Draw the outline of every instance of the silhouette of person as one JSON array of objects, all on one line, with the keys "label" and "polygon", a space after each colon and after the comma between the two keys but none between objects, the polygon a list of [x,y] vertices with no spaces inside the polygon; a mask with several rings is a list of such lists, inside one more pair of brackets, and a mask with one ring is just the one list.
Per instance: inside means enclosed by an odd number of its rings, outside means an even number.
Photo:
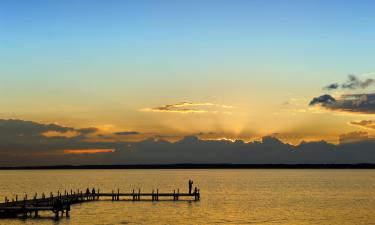
[{"label": "silhouette of person", "polygon": [[93,188],[92,191],[92,196],[93,194],[92,198],[94,201],[95,197],[94,194],[95,196],[95,188]]},{"label": "silhouette of person", "polygon": [[193,182],[192,180],[189,180],[189,193],[191,196]]},{"label": "silhouette of person", "polygon": [[89,194],[90,192],[88,187],[86,190],[86,194]]}]

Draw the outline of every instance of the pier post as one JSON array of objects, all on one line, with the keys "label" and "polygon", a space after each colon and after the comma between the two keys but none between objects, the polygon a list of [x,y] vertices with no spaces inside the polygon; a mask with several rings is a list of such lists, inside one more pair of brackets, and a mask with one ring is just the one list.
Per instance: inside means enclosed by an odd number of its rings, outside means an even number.
[{"label": "pier post", "polygon": [[26,206],[24,203],[22,207],[23,218],[25,218],[26,220],[27,216]]},{"label": "pier post", "polygon": [[176,200],[179,200],[179,190],[178,188],[177,193]]},{"label": "pier post", "polygon": [[152,200],[153,202],[155,197],[154,194],[154,189],[152,189]]},{"label": "pier post", "polygon": [[111,196],[113,202],[114,200],[114,190],[112,190],[112,195]]},{"label": "pier post", "polygon": [[135,193],[133,188],[132,196],[133,202],[135,199]]},{"label": "pier post", "polygon": [[68,203],[66,209],[66,217],[70,217],[69,213],[70,211],[70,203]]},{"label": "pier post", "polygon": [[157,188],[156,200],[159,200],[159,192]]},{"label": "pier post", "polygon": [[140,201],[140,189],[139,187],[138,197],[138,201]]},{"label": "pier post", "polygon": [[176,199],[176,195],[175,190],[174,188],[173,198],[174,202]]},{"label": "pier post", "polygon": [[117,197],[118,202],[119,201],[120,193],[119,189],[118,188]]}]

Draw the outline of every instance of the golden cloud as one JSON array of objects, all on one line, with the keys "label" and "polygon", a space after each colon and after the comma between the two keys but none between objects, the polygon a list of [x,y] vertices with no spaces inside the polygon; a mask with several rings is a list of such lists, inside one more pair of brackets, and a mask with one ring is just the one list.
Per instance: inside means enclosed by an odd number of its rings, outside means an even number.
[{"label": "golden cloud", "polygon": [[375,121],[371,120],[363,120],[359,121],[355,121],[349,122],[349,125],[357,126],[362,128],[371,129],[375,129]]},{"label": "golden cloud", "polygon": [[[191,113],[219,113],[221,108],[221,110],[235,108],[232,106],[226,105],[222,105],[206,102],[200,102],[196,103],[190,102],[179,102],[181,103],[172,104],[151,108],[144,108],[139,111],[150,112],[158,112],[179,113],[186,114]],[[229,113],[231,112],[224,111],[221,113]]]},{"label": "golden cloud", "polygon": [[48,131],[41,133],[42,136],[50,138],[55,137],[60,137],[71,138],[79,136],[81,133],[79,131],[73,130],[69,130],[64,132],[60,131],[56,131],[53,130],[49,131]]}]

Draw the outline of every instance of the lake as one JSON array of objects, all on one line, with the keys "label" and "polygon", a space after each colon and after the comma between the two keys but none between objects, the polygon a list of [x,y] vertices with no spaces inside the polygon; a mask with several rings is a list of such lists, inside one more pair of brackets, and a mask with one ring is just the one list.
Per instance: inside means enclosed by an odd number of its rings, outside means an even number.
[{"label": "lake", "polygon": [[173,169],[169,170],[36,170],[0,171],[0,198],[3,202],[5,195],[11,198],[14,194],[33,196],[35,192],[49,194],[51,190],[55,192],[73,189],[100,188],[101,192],[110,192],[114,189],[120,188],[120,192],[129,192],[140,187],[142,192],[150,192],[158,187],[160,192],[171,192],[179,187],[181,191],[187,192],[189,179],[193,179],[195,185],[201,189],[201,201],[178,201],[141,202],[123,201],[115,202],[109,201],[89,202],[72,206],[71,217],[53,221],[53,213],[43,213],[41,218],[24,220],[20,219],[1,219],[0,224],[95,224],[99,225],[116,224],[223,224],[291,224],[295,225],[320,224],[375,224],[375,170],[337,170],[277,169],[208,169],[204,170],[194,169]]}]

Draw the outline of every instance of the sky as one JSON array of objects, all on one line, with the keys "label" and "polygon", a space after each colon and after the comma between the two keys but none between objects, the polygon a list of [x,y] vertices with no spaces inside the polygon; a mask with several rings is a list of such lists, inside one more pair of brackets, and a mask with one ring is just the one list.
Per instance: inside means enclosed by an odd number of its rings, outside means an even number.
[{"label": "sky", "polygon": [[[374,13],[375,5],[374,1],[269,1],[215,0],[167,1],[72,0],[58,1],[36,0],[2,0],[0,4],[0,113],[1,125],[10,122],[29,121],[52,128],[35,134],[43,137],[72,139],[84,136],[86,142],[137,142],[150,139],[161,139],[175,142],[186,136],[196,136],[203,140],[231,140],[256,141],[265,136],[273,136],[286,143],[297,145],[302,142],[323,140],[338,145],[344,137],[373,137],[375,133],[375,81],[375,44]],[[67,129],[57,129],[54,125]]]}]

